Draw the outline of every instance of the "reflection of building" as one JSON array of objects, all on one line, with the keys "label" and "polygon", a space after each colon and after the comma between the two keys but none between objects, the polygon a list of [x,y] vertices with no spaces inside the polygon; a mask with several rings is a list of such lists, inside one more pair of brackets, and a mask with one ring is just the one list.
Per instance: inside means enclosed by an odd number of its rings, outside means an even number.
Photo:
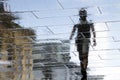
[{"label": "reflection of building", "polygon": [[[33,80],[32,70],[33,66],[33,61],[31,57],[32,55],[32,43],[34,38],[33,38],[29,36],[34,36],[35,34],[33,30],[31,29],[23,29],[20,25],[13,22],[13,20],[14,20],[18,19],[11,13],[4,10],[4,6],[3,2],[0,2],[0,56],[1,54],[0,59],[3,61],[8,61],[12,62],[12,65],[7,66],[7,65],[2,66],[6,69],[8,68],[9,70],[6,72],[0,72],[0,80],[19,80],[17,79],[22,80]],[[13,71],[10,70],[13,69]]]},{"label": "reflection of building", "polygon": [[38,44],[34,45],[33,50],[34,65],[34,69],[35,79],[38,80],[75,80],[75,78],[72,79],[72,77],[76,75],[75,72],[76,72],[80,71],[77,69],[79,69],[77,65],[73,63],[69,62],[70,58],[69,49],[70,51],[69,41],[67,40],[44,40],[44,41]]}]

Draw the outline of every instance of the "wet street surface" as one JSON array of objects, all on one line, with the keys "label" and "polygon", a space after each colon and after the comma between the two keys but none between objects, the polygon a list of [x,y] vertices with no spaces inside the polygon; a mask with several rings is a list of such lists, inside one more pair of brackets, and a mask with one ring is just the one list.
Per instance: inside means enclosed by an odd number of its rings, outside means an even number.
[{"label": "wet street surface", "polygon": [[[120,23],[120,0],[92,0],[94,1],[88,0],[0,0],[0,80],[120,80]],[[97,46],[93,47],[92,37],[91,40],[88,61],[87,75],[83,76],[80,71],[81,67],[80,62],[78,58],[78,53],[76,49],[76,43],[75,45],[76,36],[71,40],[69,39],[72,29],[74,25],[79,23],[80,17],[79,19],[78,13],[81,8],[85,8],[88,13],[87,16],[89,21],[93,23],[95,28]]]}]

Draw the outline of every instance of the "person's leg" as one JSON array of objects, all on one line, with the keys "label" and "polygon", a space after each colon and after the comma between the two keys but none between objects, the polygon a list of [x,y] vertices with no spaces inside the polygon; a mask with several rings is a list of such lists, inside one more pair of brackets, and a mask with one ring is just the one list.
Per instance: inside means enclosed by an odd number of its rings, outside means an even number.
[{"label": "person's leg", "polygon": [[86,75],[86,71],[88,63],[88,52],[89,46],[87,42],[87,44],[83,42],[85,41],[82,40],[78,40],[80,41],[76,41],[77,50],[79,54],[79,58],[81,67],[81,71],[82,75],[86,76],[84,75]]},{"label": "person's leg", "polygon": [[88,55],[84,54],[81,54],[80,57],[81,64],[80,62],[81,66],[81,71],[82,75],[86,75],[86,71],[88,63]]},{"label": "person's leg", "polygon": [[82,75],[86,76],[86,71],[88,64],[88,56],[89,46],[89,42],[90,41],[87,40],[83,41],[82,46],[81,44],[82,48],[80,52],[79,56],[81,63],[81,71]]},{"label": "person's leg", "polygon": [[79,58],[80,62],[81,70],[82,75],[86,75],[86,70],[88,62],[88,56],[85,54],[87,53],[83,54],[82,45],[83,44],[79,44],[78,46],[77,44],[77,49],[79,54]]},{"label": "person's leg", "polygon": [[83,69],[86,70],[88,65],[88,57],[89,47],[89,43],[83,43],[82,48],[81,60],[82,59],[81,61],[83,65]]}]

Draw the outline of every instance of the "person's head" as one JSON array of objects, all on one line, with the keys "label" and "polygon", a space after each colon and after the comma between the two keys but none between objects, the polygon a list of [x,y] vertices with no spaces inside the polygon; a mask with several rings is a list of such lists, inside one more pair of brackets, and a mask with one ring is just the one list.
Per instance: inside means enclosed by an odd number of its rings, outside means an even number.
[{"label": "person's head", "polygon": [[82,20],[86,20],[87,15],[87,11],[83,8],[81,8],[80,12],[79,10],[79,15]]}]

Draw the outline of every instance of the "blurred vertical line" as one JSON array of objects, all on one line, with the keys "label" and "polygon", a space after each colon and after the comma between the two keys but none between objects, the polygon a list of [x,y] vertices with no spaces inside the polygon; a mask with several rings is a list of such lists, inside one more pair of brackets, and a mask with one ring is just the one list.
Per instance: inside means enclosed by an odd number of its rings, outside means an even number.
[{"label": "blurred vertical line", "polygon": [[94,46],[90,43],[90,45],[93,50],[94,52],[95,50]]},{"label": "blurred vertical line", "polygon": [[75,51],[72,51],[72,52],[76,57],[77,55],[75,53]]},{"label": "blurred vertical line", "polygon": [[48,26],[45,27],[48,29],[50,33],[55,34]]},{"label": "blurred vertical line", "polygon": [[59,0],[57,0],[58,4],[60,5],[63,10],[64,8],[62,4]]},{"label": "blurred vertical line", "polygon": [[108,25],[106,21],[105,24],[107,28],[108,32],[110,30]]},{"label": "blurred vertical line", "polygon": [[112,38],[115,43],[115,39],[113,35]]},{"label": "blurred vertical line", "polygon": [[75,23],[71,17],[69,15],[69,19],[73,22],[74,25]]},{"label": "blurred vertical line", "polygon": [[70,72],[69,73],[70,69],[67,67],[69,66],[64,65],[64,66],[66,69],[66,73],[65,80],[69,80],[70,76],[69,74]]},{"label": "blurred vertical line", "polygon": [[35,18],[39,19],[39,18],[32,10],[31,12],[35,17]]},{"label": "blurred vertical line", "polygon": [[101,7],[97,7],[98,10],[101,15],[102,13],[102,12],[100,8]]}]

